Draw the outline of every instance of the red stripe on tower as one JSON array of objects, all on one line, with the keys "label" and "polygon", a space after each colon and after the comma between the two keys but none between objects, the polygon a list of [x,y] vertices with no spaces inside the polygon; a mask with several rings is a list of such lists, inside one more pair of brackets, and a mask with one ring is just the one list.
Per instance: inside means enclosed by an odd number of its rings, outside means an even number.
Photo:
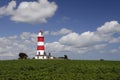
[{"label": "red stripe on tower", "polygon": [[37,50],[44,50],[45,49],[44,46],[37,46]]},{"label": "red stripe on tower", "polygon": [[38,42],[44,42],[44,37],[38,37]]}]

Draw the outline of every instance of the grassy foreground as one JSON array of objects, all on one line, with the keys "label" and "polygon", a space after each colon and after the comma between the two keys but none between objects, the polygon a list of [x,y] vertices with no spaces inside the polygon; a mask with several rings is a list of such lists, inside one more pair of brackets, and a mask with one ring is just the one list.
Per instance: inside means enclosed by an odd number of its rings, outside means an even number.
[{"label": "grassy foreground", "polygon": [[120,80],[120,61],[91,61],[73,60],[10,60],[8,61],[0,61],[0,80]]}]

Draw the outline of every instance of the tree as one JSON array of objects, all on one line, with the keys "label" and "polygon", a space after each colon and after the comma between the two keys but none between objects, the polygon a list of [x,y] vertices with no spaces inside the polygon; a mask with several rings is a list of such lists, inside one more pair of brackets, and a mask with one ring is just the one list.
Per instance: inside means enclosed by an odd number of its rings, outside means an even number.
[{"label": "tree", "polygon": [[64,59],[68,59],[68,56],[66,55],[64,55]]},{"label": "tree", "polygon": [[27,57],[28,57],[26,53],[20,52],[19,55],[19,59],[27,59]]},{"label": "tree", "polygon": [[100,59],[100,61],[104,61],[104,59]]}]

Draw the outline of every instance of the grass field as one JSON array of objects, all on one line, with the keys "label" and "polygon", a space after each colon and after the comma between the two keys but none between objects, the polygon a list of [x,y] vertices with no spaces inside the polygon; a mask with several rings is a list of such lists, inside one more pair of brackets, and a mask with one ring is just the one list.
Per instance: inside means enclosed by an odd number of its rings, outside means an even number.
[{"label": "grass field", "polygon": [[92,61],[74,60],[9,60],[7,61],[0,61],[0,80],[120,80],[120,61]]}]

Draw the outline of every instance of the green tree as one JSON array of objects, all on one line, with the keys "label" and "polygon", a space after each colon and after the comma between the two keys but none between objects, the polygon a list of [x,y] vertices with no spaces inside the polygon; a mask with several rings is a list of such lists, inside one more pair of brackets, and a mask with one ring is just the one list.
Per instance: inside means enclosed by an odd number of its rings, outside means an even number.
[{"label": "green tree", "polygon": [[28,55],[26,53],[20,52],[19,55],[19,59],[27,59]]},{"label": "green tree", "polygon": [[68,56],[66,55],[64,55],[64,59],[68,59]]}]

